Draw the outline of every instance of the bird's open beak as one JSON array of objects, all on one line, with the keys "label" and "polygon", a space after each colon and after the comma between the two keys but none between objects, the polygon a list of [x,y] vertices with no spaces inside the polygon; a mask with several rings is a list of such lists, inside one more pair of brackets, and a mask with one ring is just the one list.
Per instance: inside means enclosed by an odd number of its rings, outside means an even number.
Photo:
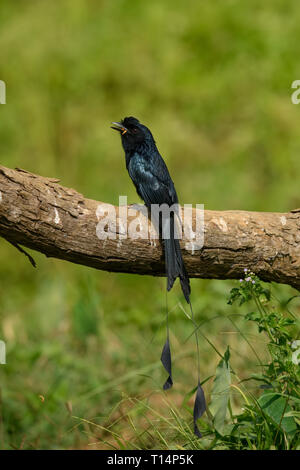
[{"label": "bird's open beak", "polygon": [[113,126],[112,124],[111,128],[118,131],[123,135],[127,132],[128,132],[128,129],[121,124],[122,123],[116,122],[112,122]]}]

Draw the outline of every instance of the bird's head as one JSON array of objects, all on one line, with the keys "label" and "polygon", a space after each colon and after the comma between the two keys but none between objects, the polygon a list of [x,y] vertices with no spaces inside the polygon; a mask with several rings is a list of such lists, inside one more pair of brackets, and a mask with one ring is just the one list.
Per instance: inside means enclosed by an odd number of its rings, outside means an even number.
[{"label": "bird's head", "polygon": [[118,122],[112,122],[111,128],[120,132],[121,137],[123,146],[125,151],[132,151],[136,150],[145,142],[154,143],[153,137],[149,129],[145,126],[139,122],[139,120],[132,116],[130,117],[125,117],[122,121]]}]

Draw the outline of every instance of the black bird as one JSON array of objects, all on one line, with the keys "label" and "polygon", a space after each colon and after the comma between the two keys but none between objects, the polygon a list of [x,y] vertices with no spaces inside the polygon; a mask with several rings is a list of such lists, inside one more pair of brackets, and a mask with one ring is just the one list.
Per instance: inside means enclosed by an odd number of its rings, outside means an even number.
[{"label": "black bird", "polygon": [[[178,204],[178,197],[167,167],[157,148],[155,141],[150,130],[133,117],[126,117],[120,122],[113,122],[112,128],[120,132],[123,147],[125,152],[126,166],[129,174],[136,188],[138,194],[144,201],[149,211],[151,211],[151,204],[166,204],[170,207],[174,205]],[[174,212],[170,211],[170,215],[166,220],[162,220],[162,225],[160,228],[160,234],[168,233],[168,236],[162,237],[164,246],[167,281],[167,290],[169,291],[172,287],[176,278],[180,279],[181,287],[186,301],[190,304],[190,281],[183,260],[178,238],[174,238],[175,222],[175,216]]]},{"label": "black bird", "polygon": [[[157,148],[151,131],[134,117],[126,117],[120,122],[113,122],[112,128],[120,132],[122,143],[125,153],[126,167],[139,195],[144,201],[151,214],[151,204],[172,206],[178,204],[178,197],[167,167]],[[179,216],[178,212],[170,210],[166,217],[161,217],[159,230],[164,246],[167,281],[167,291],[171,289],[176,279],[179,278],[184,296],[191,310],[191,316],[194,326],[198,357],[198,381],[193,413],[194,431],[197,436],[202,437],[196,422],[201,417],[206,408],[205,396],[200,381],[199,350],[197,331],[190,296],[191,291],[189,278],[183,260],[178,238],[175,237],[176,223],[175,217]],[[169,332],[167,319],[167,338],[161,356],[161,361],[169,376],[163,387],[166,390],[173,386],[171,356],[169,341]]]}]

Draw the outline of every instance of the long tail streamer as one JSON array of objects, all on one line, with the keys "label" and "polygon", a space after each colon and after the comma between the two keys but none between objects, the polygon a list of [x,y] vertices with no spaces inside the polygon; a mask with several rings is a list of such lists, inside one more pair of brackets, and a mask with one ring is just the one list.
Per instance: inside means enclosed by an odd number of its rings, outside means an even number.
[{"label": "long tail streamer", "polygon": [[190,307],[191,315],[192,322],[195,327],[195,335],[197,351],[197,372],[198,378],[197,389],[195,398],[193,414],[194,432],[197,437],[201,438],[203,436],[200,432],[197,424],[197,420],[202,416],[206,409],[206,402],[204,392],[201,386],[200,379],[200,359],[199,342],[198,338],[197,325],[194,318],[194,314],[191,302],[189,303]]},{"label": "long tail streamer", "polygon": [[[195,328],[194,332],[195,336],[197,352],[197,373],[198,377],[193,412],[193,418],[194,432],[198,439],[202,437],[197,424],[197,420],[202,416],[206,409],[206,402],[204,392],[201,386],[200,377],[200,356],[198,335],[197,328],[198,328],[194,318],[194,314],[190,297],[190,284],[189,279],[182,257],[179,241],[175,236],[176,230],[174,216],[171,216],[169,220],[164,221],[165,228],[167,224],[169,224],[170,232],[170,239],[164,239],[165,257],[167,284],[167,291],[169,291],[172,287],[176,278],[179,277],[183,293],[186,300],[190,307],[191,316],[191,320]],[[166,297],[166,323],[167,337],[161,355],[161,362],[166,371],[169,375],[163,386],[163,390],[167,390],[173,386],[171,352],[170,348],[168,311],[167,296]]]}]

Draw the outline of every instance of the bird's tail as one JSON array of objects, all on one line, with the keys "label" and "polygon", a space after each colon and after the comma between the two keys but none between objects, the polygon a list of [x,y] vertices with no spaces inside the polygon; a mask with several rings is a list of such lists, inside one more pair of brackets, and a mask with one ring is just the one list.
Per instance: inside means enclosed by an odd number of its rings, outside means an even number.
[{"label": "bird's tail", "polygon": [[169,218],[162,224],[166,229],[166,224],[170,224],[170,230],[166,232],[169,236],[167,236],[164,240],[165,259],[167,280],[167,290],[170,291],[176,279],[179,278],[180,280],[182,291],[186,300],[189,305],[190,303],[190,281],[183,260],[180,246],[178,238],[175,237],[176,229],[174,217],[174,213],[171,213]]},{"label": "bird's tail", "polygon": [[[193,412],[194,432],[197,437],[202,437],[197,424],[197,420],[201,417],[206,409],[206,402],[205,397],[200,380],[200,358],[197,325],[195,322],[190,296],[191,291],[189,278],[184,264],[178,238],[175,237],[176,231],[176,226],[174,218],[174,213],[171,213],[169,218],[162,224],[165,229],[169,224],[170,232],[170,236],[163,237],[165,253],[165,258],[167,281],[167,290],[169,291],[172,287],[177,277],[179,277],[183,293],[186,300],[190,307],[191,315],[191,319],[195,328],[194,332],[196,340],[198,367],[198,383],[196,389],[196,393]],[[169,376],[163,387],[166,390],[173,385],[171,361],[171,354],[169,342],[168,309],[167,310],[167,339],[162,352],[161,361]]]}]

